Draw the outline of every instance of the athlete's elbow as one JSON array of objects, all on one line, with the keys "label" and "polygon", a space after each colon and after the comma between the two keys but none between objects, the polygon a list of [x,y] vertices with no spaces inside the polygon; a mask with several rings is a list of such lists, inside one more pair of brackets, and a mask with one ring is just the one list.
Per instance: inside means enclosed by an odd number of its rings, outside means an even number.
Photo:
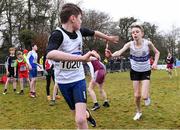
[{"label": "athlete's elbow", "polygon": [[160,54],[161,53],[157,50],[156,49],[155,54],[159,56]]},{"label": "athlete's elbow", "polygon": [[157,50],[157,55],[160,56],[160,52],[158,51]]},{"label": "athlete's elbow", "polygon": [[53,52],[51,51],[49,52],[47,52],[46,58],[48,59],[52,59],[53,57]]}]

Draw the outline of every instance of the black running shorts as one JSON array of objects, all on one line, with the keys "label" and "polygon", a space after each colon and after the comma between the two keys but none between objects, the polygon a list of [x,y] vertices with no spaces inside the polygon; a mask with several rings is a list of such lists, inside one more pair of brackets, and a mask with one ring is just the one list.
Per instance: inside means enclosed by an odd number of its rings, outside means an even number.
[{"label": "black running shorts", "polygon": [[130,72],[130,77],[132,81],[137,81],[146,80],[150,80],[151,72],[151,70],[143,72],[138,72],[131,69]]}]

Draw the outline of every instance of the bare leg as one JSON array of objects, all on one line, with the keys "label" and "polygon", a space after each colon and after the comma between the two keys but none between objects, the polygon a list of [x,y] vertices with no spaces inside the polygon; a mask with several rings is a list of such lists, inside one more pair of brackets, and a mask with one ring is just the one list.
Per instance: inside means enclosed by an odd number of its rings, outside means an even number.
[{"label": "bare leg", "polygon": [[142,91],[141,95],[143,99],[145,102],[145,106],[149,106],[151,102],[150,97],[149,87],[150,85],[150,80],[143,80],[142,83]]},{"label": "bare leg", "polygon": [[33,78],[32,81],[32,91],[35,92],[36,79],[37,78]]},{"label": "bare leg", "polygon": [[8,77],[4,87],[4,91],[6,88],[6,91],[9,83],[10,78]]},{"label": "bare leg", "polygon": [[96,84],[92,79],[89,84],[88,91],[93,101],[93,103],[97,103],[97,100],[96,95],[94,91],[94,88]]},{"label": "bare leg", "polygon": [[23,78],[20,78],[20,82],[21,90],[25,89],[24,88],[24,85]]},{"label": "bare leg", "polygon": [[140,93],[140,81],[133,81],[134,92],[135,102],[136,107],[137,111],[137,112],[141,112],[140,103],[141,96]]},{"label": "bare leg", "polygon": [[9,82],[10,78],[8,77],[5,84],[3,94],[5,95],[7,91],[7,89]]},{"label": "bare leg", "polygon": [[27,80],[29,84],[30,87],[30,79],[28,77]]},{"label": "bare leg", "polygon": [[170,80],[172,77],[172,71],[169,67],[168,69],[168,73]]},{"label": "bare leg", "polygon": [[76,124],[79,130],[80,129],[88,129],[87,118],[86,108],[86,104],[84,103],[76,103],[75,106],[75,118]]},{"label": "bare leg", "polygon": [[31,95],[29,96],[34,97],[37,96],[35,94],[35,90],[36,78],[34,77],[35,78],[31,78],[30,85],[30,89]]},{"label": "bare leg", "polygon": [[141,95],[143,99],[144,100],[148,99],[149,95],[149,90],[150,80],[143,80],[142,83],[142,91]]},{"label": "bare leg", "polygon": [[53,95],[52,100],[55,100],[56,98],[57,93],[58,89],[58,86],[56,82],[53,89]]},{"label": "bare leg", "polygon": [[107,101],[107,95],[104,89],[103,88],[103,83],[101,84],[99,84],[99,90],[102,97],[104,101]]},{"label": "bare leg", "polygon": [[13,78],[13,89],[16,90],[17,82],[16,83],[16,78]]}]

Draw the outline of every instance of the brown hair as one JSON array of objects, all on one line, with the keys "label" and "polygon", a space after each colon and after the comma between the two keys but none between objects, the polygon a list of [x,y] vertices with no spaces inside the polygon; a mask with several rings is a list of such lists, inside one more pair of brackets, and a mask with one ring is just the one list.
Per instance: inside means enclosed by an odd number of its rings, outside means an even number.
[{"label": "brown hair", "polygon": [[11,51],[15,51],[15,48],[14,47],[10,47],[9,49],[9,53]]},{"label": "brown hair", "polygon": [[143,33],[144,31],[144,29],[142,25],[136,22],[132,23],[130,27],[131,29],[137,27],[135,28],[139,28]]},{"label": "brown hair", "polygon": [[63,24],[67,22],[68,22],[70,16],[73,15],[77,17],[80,13],[82,16],[82,10],[76,5],[72,3],[68,3],[64,5],[63,5],[62,9],[60,13],[61,24],[62,22]]},{"label": "brown hair", "polygon": [[31,48],[35,46],[36,45],[38,45],[36,43],[32,43],[31,46]]}]

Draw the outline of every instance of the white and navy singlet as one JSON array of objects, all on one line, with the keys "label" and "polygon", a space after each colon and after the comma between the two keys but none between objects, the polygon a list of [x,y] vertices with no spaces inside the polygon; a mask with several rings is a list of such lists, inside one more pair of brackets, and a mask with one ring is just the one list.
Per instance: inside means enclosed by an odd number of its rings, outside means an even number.
[{"label": "white and navy singlet", "polygon": [[150,61],[150,56],[149,52],[150,54],[148,43],[149,41],[145,39],[143,39],[142,47],[140,48],[135,47],[135,42],[133,41],[131,41],[130,46],[130,57],[131,69],[133,69],[135,71],[139,72],[143,72],[151,70]]},{"label": "white and navy singlet", "polygon": [[[75,55],[82,55],[82,44],[83,46],[82,36],[93,36],[95,32],[87,29],[82,29],[72,33],[66,31],[62,28],[60,28],[58,27],[51,35],[49,39],[48,47],[47,48],[47,53],[52,50],[58,50],[63,52],[68,53]],[[72,83],[80,80],[85,79],[84,70],[82,63],[83,62],[75,61],[59,61],[61,62],[56,62],[54,63],[55,77],[55,82],[62,84]]]}]

